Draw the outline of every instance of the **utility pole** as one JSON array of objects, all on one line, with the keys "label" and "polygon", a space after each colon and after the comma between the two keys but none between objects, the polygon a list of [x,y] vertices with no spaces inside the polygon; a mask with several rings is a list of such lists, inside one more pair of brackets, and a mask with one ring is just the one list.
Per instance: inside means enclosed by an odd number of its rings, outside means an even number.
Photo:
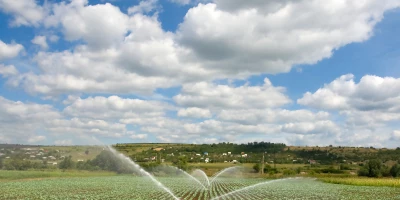
[{"label": "utility pole", "polygon": [[263,151],[262,161],[261,170],[260,168],[261,174],[264,174],[264,170],[265,156],[265,151]]},{"label": "utility pole", "polygon": [[274,167],[276,170],[276,151],[278,150],[274,149]]}]

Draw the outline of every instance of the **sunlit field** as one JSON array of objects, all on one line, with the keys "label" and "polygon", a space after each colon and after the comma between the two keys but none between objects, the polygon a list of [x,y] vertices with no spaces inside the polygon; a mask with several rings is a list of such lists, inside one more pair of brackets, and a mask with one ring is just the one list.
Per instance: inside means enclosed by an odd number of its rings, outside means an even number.
[{"label": "sunlit field", "polygon": [[[396,199],[400,199],[400,188],[384,187],[354,186],[323,183],[314,179],[303,178],[295,179],[273,180],[246,178],[221,178],[215,181],[208,189],[204,189],[201,185],[183,177],[157,177],[158,180],[172,191],[175,195],[181,199],[287,199]],[[126,175],[124,176],[96,177],[74,178],[68,178],[21,181],[11,181],[1,183],[1,188],[0,199],[173,199],[170,195],[152,182],[148,178]],[[255,187],[246,188],[246,187],[257,184]]]}]

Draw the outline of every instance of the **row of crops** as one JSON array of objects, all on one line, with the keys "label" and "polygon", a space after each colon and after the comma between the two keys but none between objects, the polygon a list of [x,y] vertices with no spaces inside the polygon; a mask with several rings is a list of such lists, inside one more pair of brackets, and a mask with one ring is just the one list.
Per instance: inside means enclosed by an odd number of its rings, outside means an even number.
[{"label": "row of crops", "polygon": [[[199,184],[187,178],[181,177],[161,177],[157,179],[170,189],[172,190],[174,194],[182,199],[232,199],[236,200],[253,199],[345,199],[400,199],[400,191],[398,188],[380,187],[366,187],[329,184],[310,179],[291,179],[287,180],[266,182],[262,179],[230,178],[220,178],[212,183],[207,191]],[[147,178],[142,177],[124,176],[115,176],[113,177],[64,178],[58,179],[52,179],[4,182],[0,183],[0,199],[5,199],[9,200],[16,199],[147,199],[172,199],[170,195],[156,185]],[[247,189],[242,189],[246,187],[257,184],[257,186]]]}]

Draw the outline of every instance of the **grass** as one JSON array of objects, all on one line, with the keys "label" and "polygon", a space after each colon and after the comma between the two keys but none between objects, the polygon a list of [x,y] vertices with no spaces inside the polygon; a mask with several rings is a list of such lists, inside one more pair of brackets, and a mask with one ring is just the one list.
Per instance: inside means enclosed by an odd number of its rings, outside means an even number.
[{"label": "grass", "polygon": [[341,184],[347,185],[364,186],[374,186],[393,187],[400,188],[400,179],[392,178],[374,178],[354,177],[346,177],[348,178],[342,177],[328,177],[324,178],[320,178],[318,179],[326,183]]},{"label": "grass", "polygon": [[48,171],[50,170],[38,171],[16,171],[4,170],[0,170],[0,181],[18,180],[25,179],[34,179],[53,178],[74,177],[89,177],[108,176],[112,176],[116,174],[114,172],[96,171],[89,171],[67,170],[69,171],[54,170]]}]

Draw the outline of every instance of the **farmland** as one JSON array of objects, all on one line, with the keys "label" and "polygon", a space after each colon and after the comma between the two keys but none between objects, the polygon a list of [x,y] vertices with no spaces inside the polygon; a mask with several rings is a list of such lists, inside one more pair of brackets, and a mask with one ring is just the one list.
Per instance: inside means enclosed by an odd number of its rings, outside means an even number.
[{"label": "farmland", "polygon": [[[313,179],[306,178],[283,180],[268,180],[256,178],[220,178],[213,183],[209,190],[205,190],[200,185],[189,179],[181,176],[175,177],[157,177],[158,180],[173,191],[176,196],[182,199],[212,199],[216,197],[250,185],[259,184],[257,187],[232,193],[231,195],[225,196],[219,199],[400,199],[400,192],[399,188],[383,187],[353,186],[322,183]],[[128,175],[120,175],[122,176],[71,178],[49,179],[22,181],[10,181],[1,183],[0,199],[172,199],[170,195],[157,186],[147,178]]]}]

